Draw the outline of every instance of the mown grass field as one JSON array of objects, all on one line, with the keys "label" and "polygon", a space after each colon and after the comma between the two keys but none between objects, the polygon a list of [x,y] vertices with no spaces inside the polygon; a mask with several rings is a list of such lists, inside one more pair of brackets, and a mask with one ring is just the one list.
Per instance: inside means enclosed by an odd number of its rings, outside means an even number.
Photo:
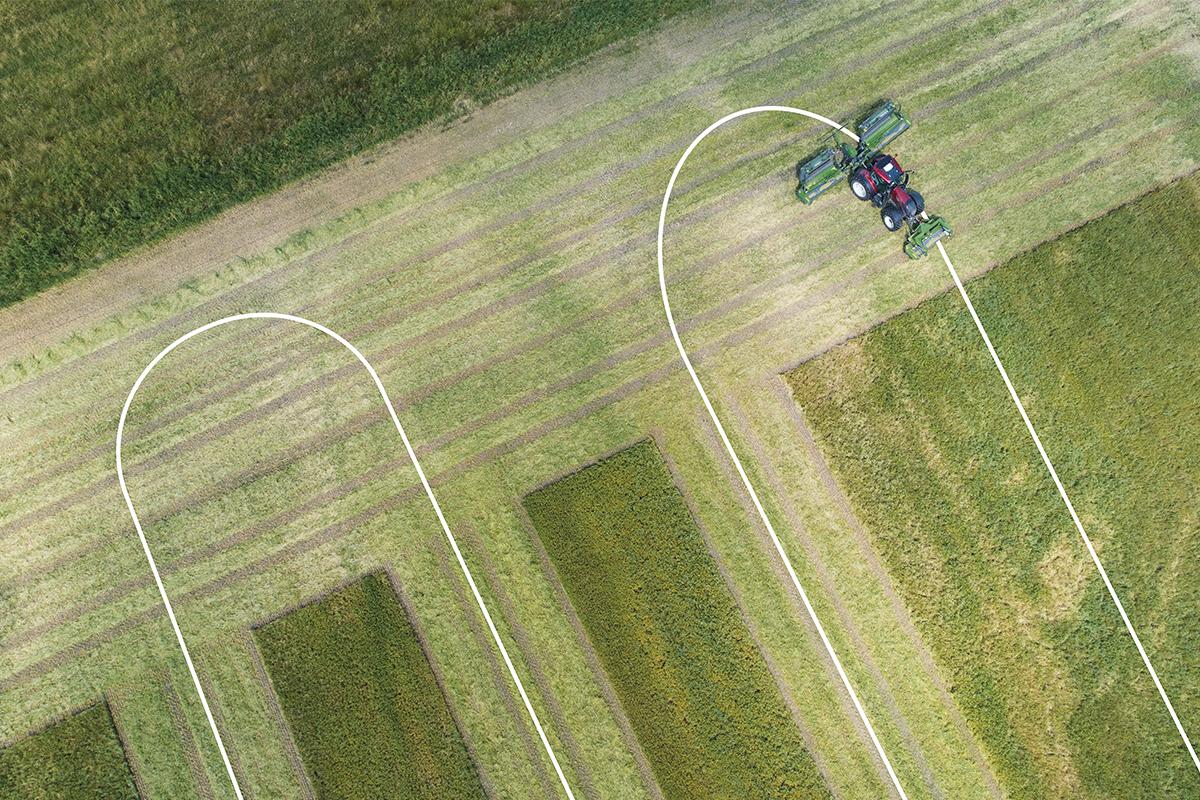
[{"label": "mown grass field", "polygon": [[138,796],[106,703],[99,703],[70,716],[13,746],[0,751],[0,797],[10,800],[91,800],[103,798],[136,800]]},{"label": "mown grass field", "polygon": [[[788,379],[971,720],[1016,797],[1192,797],[1200,788],[1200,780],[1044,468],[957,295],[948,293],[798,368]],[[969,285],[969,292],[1016,384],[1186,725],[1194,731],[1200,717],[1199,585],[1190,564],[1200,550],[1200,509],[1194,489],[1200,476],[1200,456],[1192,445],[1200,435],[1200,318],[1200,176],[1192,175],[1018,258]]]},{"label": "mown grass field", "polygon": [[644,441],[526,496],[523,504],[617,692],[666,798],[825,798],[829,795],[798,731],[675,483],[653,441]]},{"label": "mown grass field", "polygon": [[479,798],[485,796],[465,746],[418,639],[386,576],[374,574],[256,629],[254,636],[318,798]]},{"label": "mown grass field", "polygon": [[422,124],[454,118],[519,87],[553,74],[597,49],[652,27],[675,13],[701,5],[701,0],[443,0],[418,3],[386,2],[249,4],[227,1],[201,4],[49,2],[0,10],[10,40],[0,58],[0,95],[9,99],[0,134],[6,145],[2,166],[9,179],[0,184],[0,305],[13,303],[67,277]]},{"label": "mown grass field", "polygon": [[[900,163],[920,170],[924,197],[955,226],[955,261],[970,276],[1198,167],[1200,95],[1187,11],[1172,3],[944,2],[926,5],[927,25],[914,30],[907,8],[866,1],[800,8],[729,4],[681,17],[656,33],[432,133],[431,176],[396,183],[389,197],[332,219],[317,208],[290,221],[296,234],[278,250],[249,239],[226,244],[237,255],[181,285],[131,296],[95,321],[59,321],[51,345],[7,361],[0,383],[0,740],[6,745],[108,692],[134,768],[150,797],[232,796],[112,477],[112,435],[124,396],[141,366],[176,336],[223,314],[258,308],[299,312],[349,336],[380,370],[578,797],[656,797],[657,785],[562,601],[562,588],[546,576],[519,499],[561,474],[651,434],[677,474],[768,658],[825,782],[837,798],[887,797],[887,780],[730,475],[664,327],[654,268],[653,234],[661,192],[679,153],[699,130],[729,110],[776,100],[847,118],[879,95],[901,98],[916,124],[895,146]],[[160,365],[142,388],[127,429],[128,480],[244,787],[255,796],[306,797],[302,780],[273,714],[273,692],[256,669],[252,624],[388,564],[412,600],[412,615],[445,679],[445,696],[475,748],[481,781],[502,798],[557,797],[559,788],[368,377],[315,332],[250,322],[188,343]],[[802,437],[779,372],[947,288],[944,267],[907,261],[847,194],[805,209],[794,201],[792,168],[817,131],[767,115],[724,128],[691,157],[671,209],[666,267],[683,335],[763,495],[911,798],[1001,797],[1022,789],[971,725],[878,556],[846,521]],[[382,161],[320,179],[377,185],[395,176]],[[0,311],[14,353],[30,328],[26,302]],[[217,223],[197,229],[203,242],[238,236]],[[207,253],[166,244],[176,260],[202,264]]]}]

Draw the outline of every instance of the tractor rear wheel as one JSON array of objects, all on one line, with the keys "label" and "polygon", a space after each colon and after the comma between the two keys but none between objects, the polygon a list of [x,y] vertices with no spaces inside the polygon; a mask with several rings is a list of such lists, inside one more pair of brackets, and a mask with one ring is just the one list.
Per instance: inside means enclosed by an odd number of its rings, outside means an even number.
[{"label": "tractor rear wheel", "polygon": [[850,187],[855,197],[861,201],[865,201],[869,199],[873,193],[871,189],[871,185],[866,175],[865,170],[860,170],[851,177],[850,183]]},{"label": "tractor rear wheel", "polygon": [[897,207],[893,205],[885,206],[880,214],[884,225],[887,230],[894,232],[900,230],[904,222],[904,216],[902,211]]},{"label": "tractor rear wheel", "polygon": [[922,195],[914,190],[909,190],[909,194],[915,203],[916,205],[916,212],[918,215],[925,211],[925,204]]}]

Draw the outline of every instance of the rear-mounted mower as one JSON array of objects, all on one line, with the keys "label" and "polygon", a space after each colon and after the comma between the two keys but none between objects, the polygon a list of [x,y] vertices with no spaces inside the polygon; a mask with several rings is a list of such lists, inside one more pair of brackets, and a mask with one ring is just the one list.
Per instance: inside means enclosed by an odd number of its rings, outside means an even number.
[{"label": "rear-mounted mower", "polygon": [[896,231],[908,228],[903,251],[912,259],[920,258],[932,250],[936,242],[953,234],[943,217],[926,215],[923,197],[909,186],[910,173],[905,172],[893,156],[882,152],[883,148],[911,126],[910,120],[893,101],[887,100],[875,108],[856,126],[859,139],[857,146],[841,139],[835,129],[829,134],[831,143],[797,165],[798,185],[795,196],[804,203],[810,204],[836,184],[845,181],[856,198],[870,202],[880,210],[881,220],[888,231]]}]

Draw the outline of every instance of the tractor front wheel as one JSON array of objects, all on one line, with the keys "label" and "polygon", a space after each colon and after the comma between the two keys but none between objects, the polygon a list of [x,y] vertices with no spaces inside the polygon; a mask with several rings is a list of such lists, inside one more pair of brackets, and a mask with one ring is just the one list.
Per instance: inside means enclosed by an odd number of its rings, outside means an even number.
[{"label": "tractor front wheel", "polygon": [[864,170],[860,170],[851,177],[850,183],[850,187],[855,197],[861,201],[865,201],[869,199],[873,193],[871,189],[871,185]]},{"label": "tractor front wheel", "polygon": [[881,218],[886,229],[893,232],[900,230],[904,223],[904,216],[902,211],[897,207],[893,205],[889,205],[884,208],[881,213]]}]

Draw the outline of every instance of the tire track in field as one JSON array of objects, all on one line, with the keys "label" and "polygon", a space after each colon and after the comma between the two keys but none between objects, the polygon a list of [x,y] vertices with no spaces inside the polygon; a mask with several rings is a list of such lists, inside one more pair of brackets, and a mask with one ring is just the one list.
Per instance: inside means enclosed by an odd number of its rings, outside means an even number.
[{"label": "tire track in field", "polygon": [[[668,342],[666,334],[659,332],[551,384],[536,390],[483,417],[475,419],[416,447],[418,454],[428,454],[449,442],[470,435],[487,425],[513,415],[547,397],[570,388]],[[383,416],[374,410],[320,434],[284,454],[214,483],[147,519],[150,525],[236,488],[242,484],[289,465],[331,443],[343,441],[383,420]],[[281,525],[296,521],[309,511],[332,502],[402,465],[394,461],[379,465],[335,490],[325,491],[289,511],[199,549],[164,565],[164,572],[172,572],[247,541]],[[681,323],[680,329],[684,332],[727,315],[777,288],[800,280],[826,261],[843,257],[875,237],[867,234],[830,253],[823,253]],[[864,283],[870,277],[894,263],[892,256],[883,256],[842,281],[784,307],[787,313],[771,312],[770,319],[794,316],[798,312]],[[150,583],[148,578],[132,579],[112,587],[83,606],[64,612],[35,629],[7,638],[0,651],[20,646],[75,616],[84,606],[92,610],[97,601],[110,602]],[[701,272],[741,251],[756,248],[791,229],[790,221],[690,265]],[[731,343],[749,338],[744,331],[760,332],[762,316],[715,343],[698,350],[701,361]],[[638,291],[618,301],[619,306],[637,301]],[[67,558],[82,556],[92,548],[91,543]],[[1040,195],[1045,189],[1039,188],[1029,194]],[[1013,206],[1023,205],[1027,198],[1023,197]],[[406,398],[399,407],[412,405]],[[977,188],[968,189],[964,194],[971,195]],[[824,211],[831,213],[834,207],[829,205]]]},{"label": "tire track in field", "polygon": [[[214,688],[210,674],[204,663],[206,659],[199,657],[196,672],[199,681],[203,687],[204,694],[209,698],[208,705],[216,725],[222,730],[229,731],[220,707],[220,702]],[[238,786],[248,787],[242,790],[246,797],[253,800],[254,792],[249,788],[251,784],[246,778],[246,773],[242,766],[241,761],[231,734],[227,733],[224,739],[224,744],[230,763],[230,767],[237,777]]]},{"label": "tire track in field", "polygon": [[[889,6],[885,3],[866,9],[849,19],[821,29],[688,88],[662,98],[573,139],[566,140],[543,152],[491,174],[486,181],[480,180],[456,188],[422,205],[421,209],[434,208],[427,218],[450,209],[452,203],[467,199],[499,181],[516,178],[601,140],[616,131],[681,105],[688,100],[722,88],[740,75],[779,64],[836,30],[852,28],[865,22],[878,22],[879,12]],[[198,319],[195,308],[77,358],[55,372],[39,376],[30,381],[0,392],[0,401],[9,399],[15,392],[18,398],[53,375],[58,375],[100,355],[133,340],[137,343],[154,340]],[[285,276],[294,277],[297,271],[291,263],[221,295],[205,305],[205,319],[218,313],[233,296],[242,297],[256,289],[263,289],[281,282]],[[381,224],[398,216],[411,213],[411,209],[403,209],[371,223]],[[349,237],[354,240],[368,228]]]},{"label": "tire track in field", "polygon": [[[741,591],[720,554],[676,465],[665,447],[658,446],[658,450],[670,474],[676,490],[680,494],[700,535],[707,553],[731,597],[756,649],[804,741],[806,749],[813,758],[824,783],[836,800],[841,800],[841,791],[833,780],[810,728],[804,718],[797,699],[784,678],[783,674],[764,643],[757,625],[750,614]],[[839,692],[842,701],[842,709],[866,743],[865,730],[858,724],[844,692]],[[818,644],[810,624],[801,626],[809,636],[810,646]],[[876,764],[878,777],[886,784],[887,776],[881,769],[881,764]],[[652,432],[652,438],[658,443],[666,439],[660,432]],[[831,670],[827,668],[827,678],[835,678]],[[696,430],[707,430],[702,426]]]},{"label": "tire track in field", "polygon": [[[407,350],[432,335],[442,335],[460,330],[463,323],[472,324],[517,304],[514,296],[509,296],[486,307],[470,312],[462,318],[444,323],[436,328],[405,340],[384,350],[384,358]],[[560,285],[565,277],[581,277],[601,267],[602,254],[581,264],[577,263],[566,271],[549,275],[533,287],[528,287],[522,292],[531,296],[540,296],[541,291]],[[709,207],[690,212],[701,219],[721,212],[743,198],[756,195],[773,182],[769,179],[738,193],[732,198],[727,195]],[[636,238],[609,250],[607,255],[615,260],[633,253],[642,242]],[[737,168],[755,159],[774,154],[790,146],[792,142],[788,141],[737,161]],[[387,323],[376,320],[350,333],[351,338],[358,338],[385,328]],[[32,520],[20,520],[0,525],[0,541],[13,529],[35,523],[39,519],[33,516]],[[80,500],[63,498],[47,513],[54,514],[66,509]],[[95,495],[96,488],[76,490],[75,497],[85,500]],[[685,215],[671,224],[671,228],[681,227],[694,222]],[[963,63],[976,63],[981,59],[974,56],[964,59]],[[807,130],[793,139],[800,140],[806,137]],[[645,243],[652,243],[653,236],[645,236]],[[718,176],[733,170],[717,170]],[[1044,27],[1030,35],[1044,32]],[[1095,34],[1087,33],[1084,38],[1090,38]],[[133,464],[131,472],[141,465]],[[309,385],[319,385],[315,380]],[[111,484],[116,479],[109,477]],[[995,49],[987,54],[994,55]],[[817,126],[808,126],[815,130]]]},{"label": "tire track in field", "polygon": [[[215,800],[211,784],[206,773],[198,747],[169,673],[164,673],[161,690],[176,737],[179,741],[192,778],[193,786],[202,800]],[[310,789],[305,800],[314,800]]]}]

